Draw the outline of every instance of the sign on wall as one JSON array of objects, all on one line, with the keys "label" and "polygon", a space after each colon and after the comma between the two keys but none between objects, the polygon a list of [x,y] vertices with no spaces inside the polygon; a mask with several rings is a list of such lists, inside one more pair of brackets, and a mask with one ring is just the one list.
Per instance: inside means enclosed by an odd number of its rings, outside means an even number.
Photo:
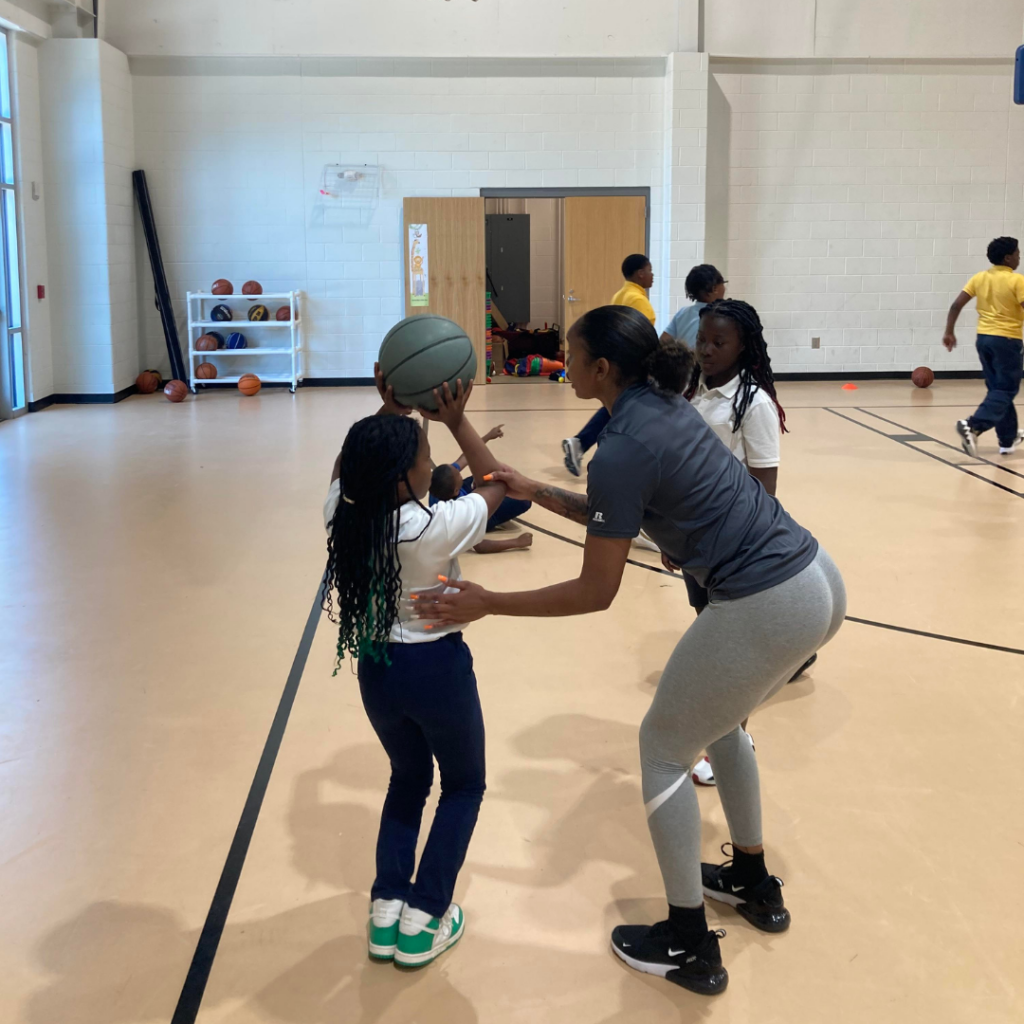
[{"label": "sign on wall", "polygon": [[424,307],[429,305],[428,226],[424,224],[409,224],[409,240],[408,261],[410,273],[410,305]]}]

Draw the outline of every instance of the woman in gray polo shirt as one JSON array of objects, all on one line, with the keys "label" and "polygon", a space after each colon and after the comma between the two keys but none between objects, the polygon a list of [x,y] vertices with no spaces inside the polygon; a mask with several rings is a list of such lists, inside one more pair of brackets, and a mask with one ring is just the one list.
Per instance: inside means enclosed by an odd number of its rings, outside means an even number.
[{"label": "woman in gray polo shirt", "polygon": [[[833,637],[844,619],[846,603],[842,578],[829,556],[724,446],[696,410],[678,394],[682,352],[660,342],[649,321],[633,309],[606,305],[584,315],[569,332],[569,374],[578,398],[599,398],[612,417],[589,468],[587,496],[540,484],[510,470],[493,474],[505,483],[510,497],[530,500],[588,527],[580,577],[550,587],[520,593],[496,593],[464,581],[450,583],[459,592],[424,603],[423,614],[445,623],[464,624],[489,614],[556,617],[608,609],[617,592],[632,540],[642,527],[670,559],[707,589],[711,603],[682,636],[664,671],[640,732],[643,791],[649,826],[666,886],[669,918],[652,926],[618,926],[611,935],[614,952],[631,966],[707,995],[723,991],[729,979],[718,950],[721,933],[708,931],[703,896],[731,904],[754,926],[769,932],[784,931],[791,923],[778,880],[764,866],[757,757],[739,725],[758,705],[781,688],[807,658]],[[692,762],[707,748],[730,829],[734,857],[721,866],[700,863],[700,812],[691,777]]]}]

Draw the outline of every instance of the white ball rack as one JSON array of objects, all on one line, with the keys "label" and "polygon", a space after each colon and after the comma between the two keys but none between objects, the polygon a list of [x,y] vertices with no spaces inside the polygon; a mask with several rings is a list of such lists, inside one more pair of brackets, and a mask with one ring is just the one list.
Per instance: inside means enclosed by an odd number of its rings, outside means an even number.
[{"label": "white ball rack", "polygon": [[[282,293],[266,293],[254,296],[235,294],[229,296],[187,292],[189,384],[194,394],[198,385],[236,385],[243,374],[221,374],[224,359],[233,364],[240,357],[290,356],[290,373],[265,373],[248,367],[244,372],[255,372],[263,383],[289,383],[292,394],[304,376],[302,365],[302,343],[301,290]],[[199,337],[213,330],[226,334],[239,330],[247,335],[247,340],[251,340],[250,329],[262,343],[241,349],[220,348],[214,351],[196,351],[195,344]],[[237,316],[232,321],[216,321],[209,318],[209,309],[216,304],[227,304]],[[247,319],[248,308],[257,302],[269,306],[272,319],[265,321],[251,321]],[[198,362],[212,361],[219,371],[216,378],[198,378],[195,373]],[[290,305],[291,317],[289,321],[274,320],[275,310],[270,306],[284,302]],[[284,330],[288,331],[286,344],[276,344],[286,340],[280,336]]]}]

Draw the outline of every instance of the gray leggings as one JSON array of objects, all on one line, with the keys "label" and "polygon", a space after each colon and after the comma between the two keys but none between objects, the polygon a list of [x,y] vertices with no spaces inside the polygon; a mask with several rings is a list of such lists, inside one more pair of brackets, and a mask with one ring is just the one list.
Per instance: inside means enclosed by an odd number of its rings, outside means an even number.
[{"label": "gray leggings", "polygon": [[640,732],[643,793],[651,833],[671,906],[696,907],[702,903],[700,811],[691,776],[692,763],[705,748],[708,753],[734,844],[757,847],[762,841],[759,781],[755,752],[739,725],[757,706],[777,692],[814,652],[834,637],[845,617],[846,597],[842,577],[828,554],[820,548],[815,560],[795,577],[766,591],[732,601],[712,602],[682,636],[666,666]]}]

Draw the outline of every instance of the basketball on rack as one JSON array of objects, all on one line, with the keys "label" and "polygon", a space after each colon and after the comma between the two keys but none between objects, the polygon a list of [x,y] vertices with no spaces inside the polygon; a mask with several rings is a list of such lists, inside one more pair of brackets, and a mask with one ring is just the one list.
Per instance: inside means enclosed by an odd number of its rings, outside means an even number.
[{"label": "basketball on rack", "polygon": [[261,295],[263,291],[262,285],[258,282],[254,280],[252,280],[245,282],[242,287],[242,294],[248,296],[254,296]]},{"label": "basketball on rack", "polygon": [[277,309],[275,317],[277,321],[291,321],[291,310],[290,306],[282,306]]},{"label": "basketball on rack", "polygon": [[270,315],[268,308],[262,304],[257,304],[249,309],[247,318],[251,321],[269,321]]},{"label": "basketball on rack", "polygon": [[172,380],[164,387],[164,395],[171,403],[179,403],[183,401],[187,395],[188,389],[185,383],[179,380]]},{"label": "basketball on rack", "polygon": [[242,332],[232,332],[227,339],[227,349],[243,349],[247,348],[247,340]]},{"label": "basketball on rack", "polygon": [[219,347],[217,338],[212,334],[203,334],[195,343],[195,350],[200,352],[215,351]]},{"label": "basketball on rack", "polygon": [[162,382],[161,375],[156,370],[145,370],[136,378],[136,387],[139,393],[144,394],[152,394],[161,386]]},{"label": "basketball on rack", "polygon": [[213,321],[225,322],[233,320],[233,314],[231,309],[225,305],[221,304],[214,307],[211,311],[210,316]]},{"label": "basketball on rack", "polygon": [[226,279],[218,279],[213,284],[211,288],[211,293],[218,296],[233,295],[233,286],[231,282]]},{"label": "basketball on rack", "polygon": [[433,390],[447,382],[454,395],[459,379],[466,387],[475,378],[477,361],[473,344],[459,325],[443,317],[424,314],[403,319],[386,334],[379,351],[379,363],[386,384],[393,387],[395,400],[405,406],[437,410]]},{"label": "basketball on rack", "polygon": [[256,374],[248,373],[241,376],[237,385],[239,390],[243,395],[250,396],[256,395],[260,390],[262,385],[260,380]]},{"label": "basketball on rack", "polygon": [[196,377],[202,379],[215,379],[218,375],[217,367],[213,364],[208,362],[202,362],[196,368]]}]

